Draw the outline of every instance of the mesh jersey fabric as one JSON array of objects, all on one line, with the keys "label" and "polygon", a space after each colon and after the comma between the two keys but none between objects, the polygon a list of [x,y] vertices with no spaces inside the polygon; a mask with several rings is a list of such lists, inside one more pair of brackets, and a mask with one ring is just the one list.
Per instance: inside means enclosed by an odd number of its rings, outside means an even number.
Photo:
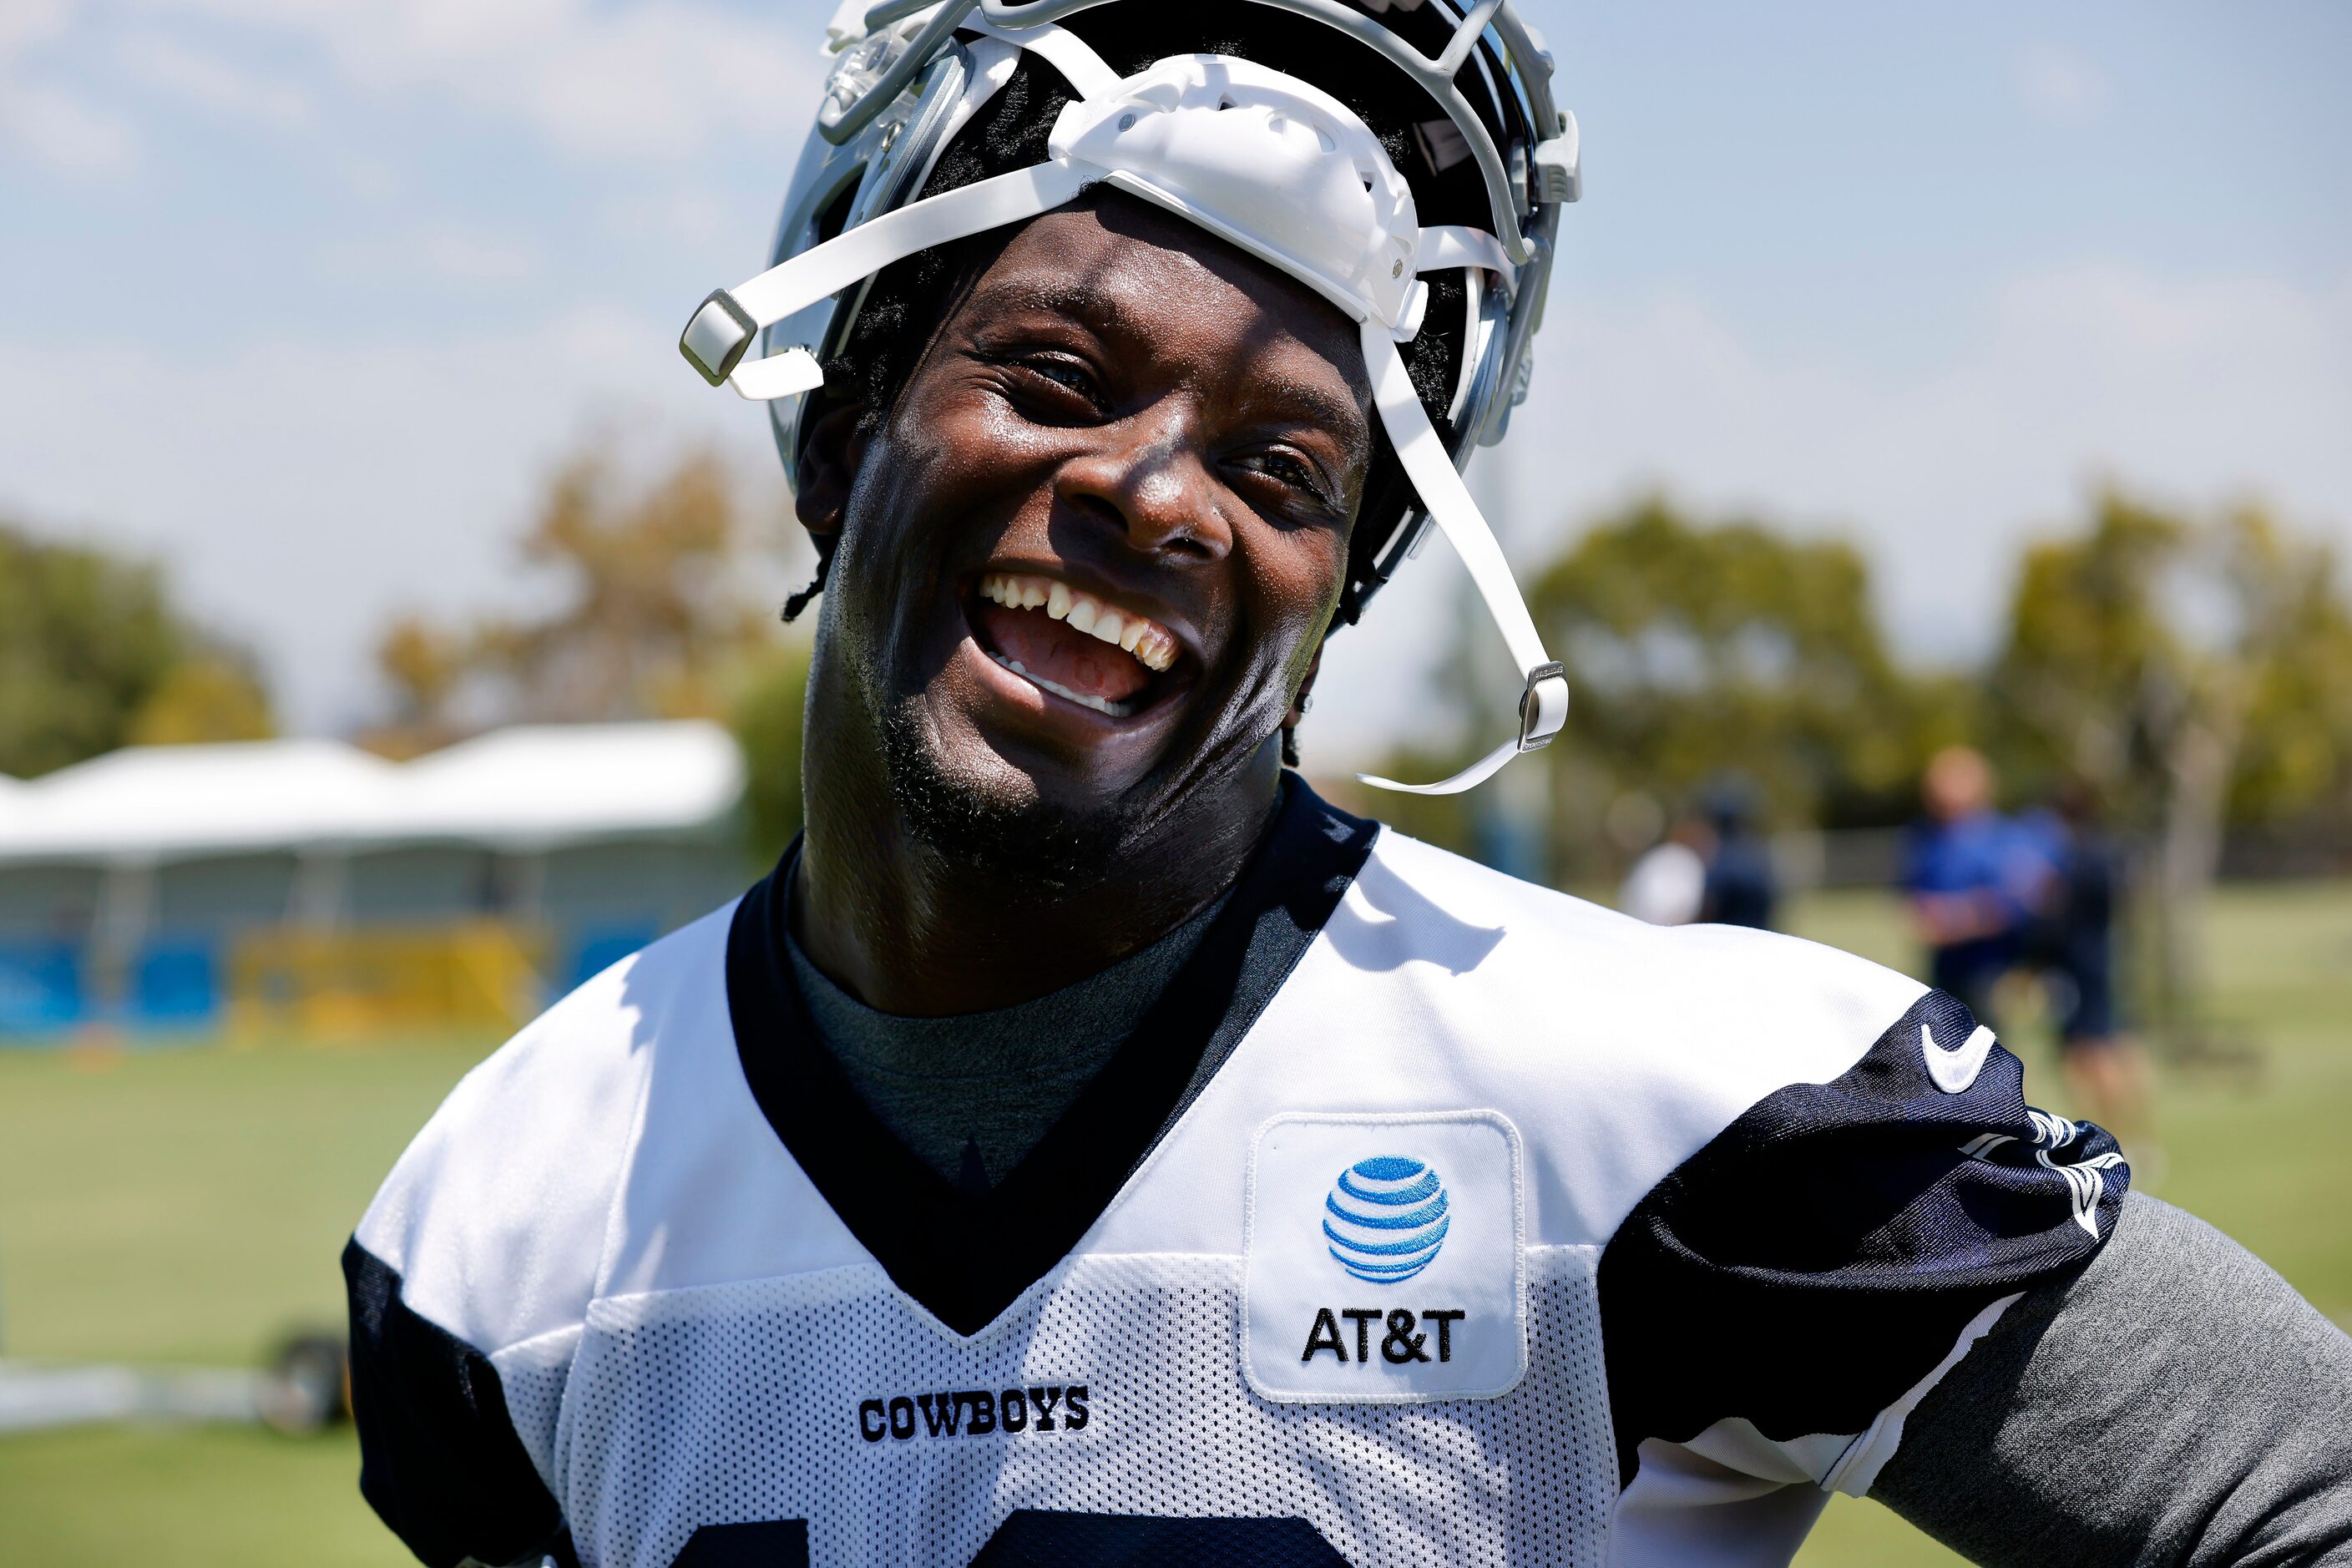
[{"label": "mesh jersey fabric", "polygon": [[[1001,1304],[923,1265],[919,1226],[891,1238],[891,1205],[845,1196],[865,1168],[794,1128],[811,1084],[784,1070],[805,1014],[744,988],[790,967],[734,962],[750,906],[721,911],[593,982],[468,1078],[398,1166],[354,1237],[409,1311],[473,1355],[457,1363],[391,1344],[354,1392],[362,1415],[404,1402],[404,1381],[496,1377],[526,1487],[464,1508],[517,1529],[557,1507],[584,1563],[650,1567],[720,1559],[717,1527],[801,1521],[812,1562],[1013,1560],[1108,1531],[1147,1552],[1176,1519],[1264,1521],[1263,1563],[1302,1550],[1297,1521],[1347,1562],[1784,1563],[1829,1484],[1862,1490],[1920,1397],[2001,1302],[2078,1267],[2108,1230],[2122,1189],[2098,1134],[2026,1110],[2010,1058],[1916,983],[1843,954],[1759,932],[1646,927],[1348,819],[1294,782],[1281,819],[1151,1025],[1163,1049],[1097,1109],[1121,1128],[1075,1235],[1046,1248],[1022,1213],[992,1210],[960,1257],[986,1274],[992,1246],[1045,1258]],[[1336,1310],[1368,1291],[1311,1245],[1321,1185],[1277,1215],[1300,1251],[1250,1221],[1262,1131],[1302,1111],[1387,1130],[1469,1112],[1512,1128],[1523,1152],[1511,1171],[1526,1373],[1495,1396],[1265,1398],[1246,1367],[1298,1354],[1298,1339],[1253,1342],[1265,1302],[1246,1284],[1263,1264],[1307,1268]],[[1086,1387],[1087,1428],[931,1438],[919,1400],[980,1395]],[[453,1500],[428,1490],[371,1500],[433,1562]],[[1803,1386],[1685,1372],[1740,1349],[1811,1369]],[[1871,1303],[1868,1331],[1802,1310],[1809,1293]],[[1240,1524],[1185,1539],[1239,1552]],[[1475,1185],[1449,1173],[1466,1227]],[[434,1440],[403,1427],[369,1444]]]},{"label": "mesh jersey fabric", "polygon": [[[806,1519],[814,1561],[848,1564],[973,1561],[1016,1509],[1099,1516],[1305,1519],[1344,1561],[1431,1568],[1465,1563],[1602,1563],[1612,1494],[1590,1249],[1544,1250],[1532,1280],[1534,1373],[1507,1396],[1434,1415],[1425,1405],[1312,1408],[1272,1404],[1241,1391],[1233,1353],[1241,1286],[1239,1268],[1197,1258],[1078,1258],[979,1337],[947,1336],[923,1321],[877,1269],[854,1269],[601,1302],[593,1310],[567,1397],[557,1481],[584,1563],[669,1563],[703,1521]],[[963,1399],[950,1436],[940,1430],[941,1400],[984,1393],[995,1402],[985,1432],[971,1434],[979,1401]],[[894,1435],[887,1412],[892,1401],[921,1402],[906,1436]],[[1086,1425],[1070,1429],[1071,1390],[1085,1393]],[[1029,1407],[1019,1431],[993,1412],[1019,1408],[1008,1391]],[[676,1463],[681,1446],[700,1457],[692,1468]]]}]

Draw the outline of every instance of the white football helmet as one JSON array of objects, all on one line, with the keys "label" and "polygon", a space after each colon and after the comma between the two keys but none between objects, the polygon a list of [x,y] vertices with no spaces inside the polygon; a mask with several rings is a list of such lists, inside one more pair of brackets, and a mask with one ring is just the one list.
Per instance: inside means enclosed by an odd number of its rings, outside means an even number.
[{"label": "white football helmet", "polygon": [[[708,297],[685,328],[680,349],[707,380],[768,405],[788,474],[796,471],[806,395],[824,382],[821,363],[845,344],[877,273],[917,252],[1042,214],[1103,183],[1184,216],[1312,287],[1357,321],[1378,414],[1412,490],[1383,517],[1360,514],[1340,612],[1349,622],[1435,521],[1463,559],[1522,672],[1518,732],[1453,779],[1420,786],[1366,777],[1379,787],[1439,795],[1467,789],[1559,732],[1569,706],[1564,670],[1547,655],[1499,548],[1459,476],[1475,445],[1499,442],[1527,384],[1561,205],[1579,195],[1577,126],[1549,96],[1550,60],[1507,0],[1475,0],[1465,15],[1448,0],[1362,0],[1374,15],[1335,0],[1244,0],[1193,28],[1204,51],[1173,50],[1122,73],[1088,39],[1115,39],[1122,12],[1158,41],[1179,36],[1209,8],[1155,0],[848,0],[827,30],[836,62],[786,201],[768,272]],[[922,195],[942,154],[1027,59],[1040,60],[1068,85],[1039,163]],[[1458,272],[1464,294],[1447,361],[1454,368],[1443,438],[1399,351],[1423,330],[1432,273]],[[1412,117],[1409,179],[1380,136],[1336,94],[1388,68],[1426,97],[1430,118]],[[1244,49],[1270,31],[1281,63],[1229,52],[1235,14],[1265,17],[1242,28]],[[1464,221],[1422,225],[1417,213],[1434,199]]]}]

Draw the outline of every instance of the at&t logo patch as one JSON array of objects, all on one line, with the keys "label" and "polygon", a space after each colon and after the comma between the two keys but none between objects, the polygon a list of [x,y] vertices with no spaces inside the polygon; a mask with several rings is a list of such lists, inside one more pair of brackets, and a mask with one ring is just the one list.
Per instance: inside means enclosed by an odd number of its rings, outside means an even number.
[{"label": "at&t logo patch", "polygon": [[1361,1161],[1341,1173],[1326,1201],[1323,1226],[1332,1254],[1348,1273],[1369,1283],[1396,1283],[1414,1278],[1434,1259],[1449,1227],[1447,1194],[1437,1173],[1418,1159],[1382,1154]]},{"label": "at&t logo patch", "polygon": [[1262,1397],[1288,1402],[1388,1402],[1495,1397],[1517,1384],[1526,1363],[1518,1138],[1506,1118],[1488,1110],[1400,1117],[1292,1115],[1262,1127],[1253,1148],[1248,1190],[1244,1363],[1250,1384]]}]

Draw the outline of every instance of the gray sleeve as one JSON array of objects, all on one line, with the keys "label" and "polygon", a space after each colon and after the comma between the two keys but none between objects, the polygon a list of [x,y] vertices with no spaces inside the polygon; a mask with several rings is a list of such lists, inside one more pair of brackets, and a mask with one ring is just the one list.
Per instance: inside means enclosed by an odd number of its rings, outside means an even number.
[{"label": "gray sleeve", "polygon": [[1919,1405],[1870,1494],[1952,1549],[1990,1568],[2139,1564],[2178,1568],[2289,1568],[2352,1564],[2352,1342],[2251,1254],[2191,1215],[2134,1193],[2108,1243],[2080,1275],[2022,1299]]}]

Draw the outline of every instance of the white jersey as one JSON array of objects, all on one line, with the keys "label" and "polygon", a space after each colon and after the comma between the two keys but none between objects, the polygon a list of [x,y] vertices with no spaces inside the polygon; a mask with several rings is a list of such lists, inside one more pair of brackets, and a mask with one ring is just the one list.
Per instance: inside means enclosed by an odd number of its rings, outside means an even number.
[{"label": "white jersey", "polygon": [[1906,1414],[2021,1290],[2077,1267],[2112,1227],[2126,1175],[2105,1134],[2026,1108],[2018,1062],[1949,998],[1843,952],[1742,929],[1650,927],[1345,817],[1292,782],[1276,831],[1140,1030],[1019,1167],[985,1193],[958,1189],[915,1159],[862,1107],[812,1031],[781,947],[781,877],[588,983],[467,1077],[402,1160],[352,1242],[355,1395],[370,1500],[428,1563],[572,1561],[617,1568],[726,1563],[1756,1564],[1786,1563],[1832,1489],[1861,1494],[1901,1440]]}]

